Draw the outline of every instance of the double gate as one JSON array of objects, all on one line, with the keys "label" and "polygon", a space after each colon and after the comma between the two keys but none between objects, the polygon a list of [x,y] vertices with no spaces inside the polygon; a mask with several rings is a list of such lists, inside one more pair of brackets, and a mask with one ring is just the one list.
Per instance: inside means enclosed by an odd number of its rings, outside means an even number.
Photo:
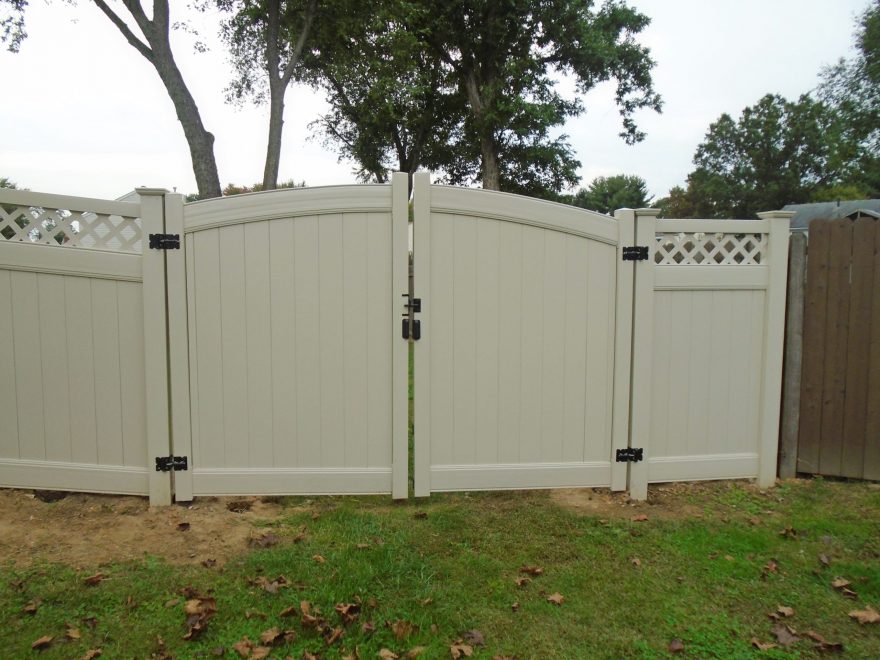
[{"label": "double gate", "polygon": [[[602,486],[644,497],[648,481],[741,477],[772,483],[775,466],[774,420],[778,420],[781,320],[775,309],[784,293],[784,272],[787,220],[778,214],[755,221],[657,221],[653,211],[621,210],[613,217],[544,201],[488,191],[432,186],[425,174],[416,174],[410,206],[406,174],[395,174],[389,186],[345,186],[277,191],[184,204],[182,195],[141,188],[139,203],[111,202],[0,190],[0,329],[10,340],[0,345],[0,485],[149,494],[155,504],[221,494],[387,493],[407,498],[412,454],[414,494],[459,490]],[[414,338],[414,431],[411,453],[408,433],[408,334]],[[410,207],[413,215],[414,296],[408,293]],[[675,351],[695,363],[684,372],[664,359]]]}]

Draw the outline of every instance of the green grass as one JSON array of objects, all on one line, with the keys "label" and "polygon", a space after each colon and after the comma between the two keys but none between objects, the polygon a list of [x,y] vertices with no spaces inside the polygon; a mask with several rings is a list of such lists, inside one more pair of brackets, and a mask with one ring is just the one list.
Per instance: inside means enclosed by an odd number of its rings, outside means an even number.
[{"label": "green grass", "polygon": [[[548,492],[436,495],[428,501],[393,504],[386,498],[287,499],[287,515],[271,530],[283,540],[275,547],[248,551],[222,568],[180,567],[155,559],[79,571],[61,565],[36,565],[26,569],[3,566],[0,588],[0,655],[5,658],[34,657],[30,643],[45,634],[63,638],[67,621],[81,629],[81,641],[53,644],[41,658],[75,658],[98,646],[110,658],[146,657],[158,650],[157,635],[174,658],[205,657],[221,646],[233,658],[232,645],[246,635],[255,640],[271,626],[297,630],[296,641],[277,647],[272,657],[301,657],[304,649],[332,659],[358,648],[362,658],[373,658],[382,647],[400,653],[417,646],[427,647],[421,658],[449,658],[449,645],[470,628],[482,631],[486,641],[475,657],[499,654],[528,658],[666,657],[670,639],[682,638],[688,657],[814,657],[813,643],[804,638],[787,650],[755,651],[749,640],[773,641],[767,614],[781,604],[793,607],[797,614],[786,621],[799,631],[815,630],[830,640],[843,642],[850,657],[880,657],[880,625],[860,626],[846,615],[852,609],[880,603],[880,491],[867,485],[816,481],[787,483],[765,494],[745,485],[686,489],[661,504],[669,512],[677,503],[698,505],[702,517],[676,518],[653,514],[650,505],[637,509],[650,517],[647,522],[631,522],[632,509],[615,505],[601,516],[581,515],[558,505]],[[319,607],[330,622],[339,626],[334,604],[376,598],[346,630],[342,640],[330,647],[298,620],[278,617],[283,608],[306,599]],[[217,599],[217,612],[200,640],[184,641],[182,588],[189,585]],[[271,579],[283,574],[293,585],[270,594],[250,582],[260,574]],[[545,572],[522,589],[513,584],[521,565],[543,566]],[[847,600],[829,586],[835,576],[847,577],[860,599]],[[401,619],[418,626],[410,637],[399,641],[385,623]],[[86,586],[82,579],[97,569],[111,577],[96,586]],[[43,600],[35,615],[24,614],[21,608],[35,597]],[[566,597],[561,608],[546,602],[546,595],[558,591]],[[779,570],[762,578],[762,568],[773,558]],[[292,542],[301,525],[309,530],[304,541]],[[376,632],[362,633],[362,621],[373,621]],[[797,531],[793,539],[779,534],[788,525]],[[88,616],[98,619],[94,629],[81,624]],[[818,563],[820,553],[831,558],[829,568]],[[322,565],[311,558],[318,553],[327,559]]]}]

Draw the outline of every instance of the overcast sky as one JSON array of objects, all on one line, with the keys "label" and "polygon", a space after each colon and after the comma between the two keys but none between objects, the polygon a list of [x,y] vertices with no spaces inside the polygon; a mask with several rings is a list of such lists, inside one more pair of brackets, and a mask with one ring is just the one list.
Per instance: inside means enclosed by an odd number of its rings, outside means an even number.
[{"label": "overcast sky", "polygon": [[[172,106],[154,70],[91,3],[81,0],[78,8],[32,0],[27,16],[29,37],[18,55],[0,52],[0,174],[32,190],[98,197],[117,197],[137,186],[165,187],[187,193],[196,191],[188,150]],[[664,98],[664,113],[643,112],[637,121],[648,137],[637,146],[627,146],[618,136],[620,125],[611,85],[600,86],[585,97],[586,113],[564,127],[582,165],[583,186],[597,176],[621,173],[642,175],[653,194],[660,196],[686,179],[694,152],[710,125],[723,111],[735,115],[768,92],[793,98],[814,88],[821,67],[851,53],[855,18],[867,5],[867,0],[630,0],[653,20],[639,40],[651,48],[656,63],[654,85]],[[180,34],[175,37],[176,58],[209,130],[214,133],[221,183],[251,184],[262,179],[267,112],[261,108],[237,108],[224,104],[223,93],[230,70],[213,32],[212,17],[203,17],[198,25],[213,46],[207,54],[194,54],[191,37]],[[280,178],[306,181],[309,186],[355,182],[351,166],[310,136],[308,124],[322,112],[323,99],[307,89],[293,86],[288,92]],[[177,0],[171,4],[183,12],[187,2]]]}]

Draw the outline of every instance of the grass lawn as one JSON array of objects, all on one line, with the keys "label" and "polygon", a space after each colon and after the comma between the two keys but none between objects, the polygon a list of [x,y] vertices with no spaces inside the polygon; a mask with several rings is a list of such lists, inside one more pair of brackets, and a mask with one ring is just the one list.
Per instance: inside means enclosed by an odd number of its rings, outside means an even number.
[{"label": "grass lawn", "polygon": [[[815,480],[786,483],[764,494],[748,484],[691,485],[651,490],[652,503],[629,507],[623,499],[598,492],[570,493],[568,499],[544,491],[433,496],[429,501],[392,504],[388,498],[285,498],[281,515],[257,531],[278,539],[266,548],[245,548],[223,565],[172,564],[159,557],[78,569],[41,560],[28,566],[0,563],[0,657],[78,658],[99,647],[104,658],[157,657],[240,657],[232,647],[246,636],[258,644],[262,632],[272,628],[295,631],[288,640],[277,639],[270,657],[304,657],[306,651],[322,658],[376,657],[383,648],[400,655],[422,646],[421,658],[453,658],[450,648],[460,638],[475,657],[564,658],[667,657],[671,640],[681,640],[684,657],[818,657],[818,645],[804,634],[814,630],[830,642],[841,642],[850,657],[880,658],[880,624],[860,625],[847,614],[871,606],[880,611],[880,490],[873,485]],[[185,601],[195,594],[216,600],[216,611],[199,637],[185,641]],[[777,642],[769,614],[782,605],[795,611],[784,619],[800,640],[761,652],[751,642]],[[335,605],[360,603],[359,611],[347,626]],[[516,584],[524,565],[544,569],[521,587]],[[326,631],[301,614],[301,601],[309,601],[312,616],[326,620]],[[855,599],[830,586],[836,577],[848,579]],[[43,651],[31,651],[32,643],[45,635],[55,638]],[[107,578],[89,587],[85,578],[98,572]],[[565,598],[560,606],[547,601],[557,592]],[[297,606],[292,616],[279,615],[289,606]],[[72,640],[65,635],[70,626],[78,631]],[[82,542],[101,545],[99,536]],[[343,633],[329,645],[326,638]]]}]

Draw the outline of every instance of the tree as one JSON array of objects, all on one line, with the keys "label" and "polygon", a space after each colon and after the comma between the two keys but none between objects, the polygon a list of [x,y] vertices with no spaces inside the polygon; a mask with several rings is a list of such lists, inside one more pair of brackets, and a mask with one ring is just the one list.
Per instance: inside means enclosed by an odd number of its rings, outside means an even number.
[{"label": "tree", "polygon": [[874,0],[859,19],[855,36],[857,55],[850,59],[842,59],[822,72],[822,81],[817,91],[819,98],[833,108],[842,118],[843,133],[842,137],[848,152],[848,167],[845,173],[846,182],[866,191],[869,195],[880,196],[880,0]]},{"label": "tree", "polygon": [[217,0],[218,7],[232,15],[222,23],[221,35],[228,49],[236,76],[227,90],[227,100],[240,102],[249,97],[259,102],[265,102],[267,90],[270,110],[266,159],[262,187],[267,190],[277,187],[279,171],[286,90],[294,76],[313,26],[318,8],[316,0],[293,2],[278,0]]},{"label": "tree", "polygon": [[645,137],[637,128],[633,116],[639,108],[661,109],[660,96],[654,92],[651,71],[654,65],[648,50],[633,38],[647,26],[650,19],[622,2],[611,0],[595,10],[592,0],[449,0],[441,4],[428,0],[398,1],[400,25],[419,38],[425,48],[445,66],[467,109],[446,169],[448,182],[465,183],[481,179],[484,188],[534,194],[556,192],[577,182],[576,170],[579,165],[565,136],[553,136],[553,131],[567,119],[585,111],[580,98],[566,99],[558,92],[554,74],[571,74],[581,95],[603,81],[617,81],[616,101],[623,120],[622,137],[631,144]]},{"label": "tree", "polygon": [[625,208],[644,208],[650,206],[653,197],[649,195],[646,182],[640,177],[627,175],[616,175],[609,177],[598,177],[593,180],[588,188],[579,190],[573,197],[571,201],[573,205],[611,215],[616,209]]},{"label": "tree", "polygon": [[660,210],[659,217],[666,218],[693,218],[698,217],[697,204],[694,198],[692,186],[688,186],[687,190],[680,186],[675,186],[669,190],[668,196],[657,200],[654,205]]},{"label": "tree", "polygon": [[450,82],[442,61],[424,47],[416,36],[400,27],[396,19],[399,10],[390,2],[360,1],[343,18],[342,38],[324,38],[313,52],[305,58],[303,80],[325,92],[331,109],[312,124],[322,132],[326,144],[336,146],[341,158],[349,158],[357,162],[357,177],[364,181],[386,182],[391,169],[412,174],[421,167],[442,168],[448,163],[452,137],[463,112],[460,95]]},{"label": "tree", "polygon": [[[214,137],[204,126],[197,106],[174,59],[170,44],[170,30],[180,24],[170,22],[168,0],[153,0],[152,16],[148,17],[140,0],[122,0],[122,4],[133,22],[132,26],[104,0],[92,0],[129,43],[153,66],[160,78],[173,104],[190,150],[192,165],[200,198],[217,197],[221,194],[219,179],[213,147]],[[5,8],[7,14],[0,19],[0,42],[6,43],[8,49],[16,53],[25,36],[24,13],[28,4],[27,0],[0,0],[0,4]]]},{"label": "tree", "polygon": [[760,211],[778,209],[786,204],[808,202],[815,190],[839,183],[842,153],[839,147],[840,121],[836,114],[823,104],[804,95],[795,103],[776,95],[766,95],[756,105],[745,108],[738,121],[725,113],[711,125],[705,139],[698,147],[694,158],[695,170],[688,175],[688,194],[693,202],[695,214],[708,218],[729,217],[750,218]]}]

